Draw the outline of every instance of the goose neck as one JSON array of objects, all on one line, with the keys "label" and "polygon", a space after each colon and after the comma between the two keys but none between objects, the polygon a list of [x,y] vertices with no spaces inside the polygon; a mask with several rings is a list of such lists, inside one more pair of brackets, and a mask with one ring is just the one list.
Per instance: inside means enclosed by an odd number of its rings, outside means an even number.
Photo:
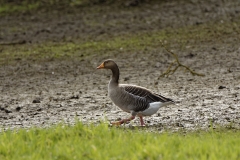
[{"label": "goose neck", "polygon": [[112,77],[110,82],[118,85],[119,77],[119,69],[117,65],[112,68],[111,69],[112,73]]}]

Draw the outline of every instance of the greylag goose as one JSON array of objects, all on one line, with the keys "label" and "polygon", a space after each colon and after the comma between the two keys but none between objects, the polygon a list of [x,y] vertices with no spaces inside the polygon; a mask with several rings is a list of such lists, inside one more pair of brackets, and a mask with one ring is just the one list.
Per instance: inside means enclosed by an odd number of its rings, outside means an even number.
[{"label": "greylag goose", "polygon": [[156,113],[159,109],[159,108],[170,104],[174,104],[175,103],[172,99],[164,97],[158,94],[156,94],[146,88],[134,85],[123,84],[119,84],[119,69],[116,63],[112,60],[105,60],[101,65],[96,68],[99,69],[110,69],[112,72],[112,76],[110,81],[108,85],[108,95],[115,105],[122,109],[122,110],[126,112],[131,113],[131,117],[126,119],[123,119],[119,121],[115,122],[111,122],[112,125],[117,125],[117,126],[132,120],[137,116],[139,116],[140,120],[141,126],[144,126],[145,124],[143,120],[143,116],[150,116]]}]

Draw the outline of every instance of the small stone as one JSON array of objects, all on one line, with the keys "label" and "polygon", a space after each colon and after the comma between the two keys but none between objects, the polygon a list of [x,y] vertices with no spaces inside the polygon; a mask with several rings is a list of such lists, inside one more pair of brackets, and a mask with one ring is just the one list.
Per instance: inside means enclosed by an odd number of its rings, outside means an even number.
[{"label": "small stone", "polygon": [[183,124],[179,123],[178,121],[176,124],[177,127],[184,127]]},{"label": "small stone", "polygon": [[204,22],[199,22],[199,21],[194,24],[199,25],[203,23]]},{"label": "small stone", "polygon": [[36,110],[40,112],[41,110],[42,112],[42,108],[40,108]]},{"label": "small stone", "polygon": [[162,120],[167,119],[171,119],[169,118],[171,117],[167,116],[162,118],[164,119]]},{"label": "small stone", "polygon": [[161,65],[161,63],[157,62],[155,66],[155,67],[159,68]]},{"label": "small stone", "polygon": [[8,113],[12,113],[12,111],[5,109],[5,112]]},{"label": "small stone", "polygon": [[240,89],[240,87],[236,87],[233,89],[238,90]]},{"label": "small stone", "polygon": [[184,57],[188,58],[193,58],[195,55],[191,53],[190,53]]},{"label": "small stone", "polygon": [[18,106],[17,108],[16,106],[16,111],[20,111],[21,109],[22,108]]},{"label": "small stone", "polygon": [[224,118],[228,121],[230,121],[230,118],[228,117]]},{"label": "small stone", "polygon": [[212,47],[213,50],[217,50],[217,48],[216,47]]},{"label": "small stone", "polygon": [[36,99],[34,99],[32,103],[41,103],[40,100]]},{"label": "small stone", "polygon": [[229,106],[230,109],[234,110],[237,109],[231,106]]},{"label": "small stone", "polygon": [[74,95],[69,98],[71,99],[79,99],[79,96],[78,95]]},{"label": "small stone", "polygon": [[218,89],[223,89],[227,87],[224,86],[219,86]]},{"label": "small stone", "polygon": [[128,81],[130,78],[129,77],[125,77],[124,80],[124,81]]}]

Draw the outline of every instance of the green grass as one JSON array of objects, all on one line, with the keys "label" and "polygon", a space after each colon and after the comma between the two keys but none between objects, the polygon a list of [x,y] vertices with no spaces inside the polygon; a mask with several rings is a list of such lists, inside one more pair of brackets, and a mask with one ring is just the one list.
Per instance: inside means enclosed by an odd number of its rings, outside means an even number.
[{"label": "green grass", "polygon": [[11,14],[17,13],[30,12],[32,11],[41,9],[47,11],[54,9],[62,8],[64,6],[67,8],[76,9],[80,9],[77,7],[91,7],[91,6],[99,4],[99,5],[103,4],[108,5],[115,4],[120,5],[124,2],[113,0],[109,0],[105,2],[106,1],[98,0],[46,0],[48,1],[40,0],[27,0],[15,1],[10,1],[8,2],[4,0],[0,0],[0,15]]},{"label": "green grass", "polygon": [[20,4],[2,4],[0,7],[0,15],[3,14],[16,13],[30,11],[38,8],[39,6],[39,2],[33,3],[31,3],[29,4],[24,2]]},{"label": "green grass", "polygon": [[75,126],[71,126],[60,124],[47,129],[33,128],[29,129],[28,131],[24,129],[9,131],[3,131],[0,135],[0,159],[25,159],[23,160],[32,159],[72,159],[105,159],[129,159],[133,160],[146,159],[240,159],[240,131],[226,130],[210,131],[206,132],[202,131],[196,131],[192,133],[182,134],[184,133],[152,133],[145,131],[148,129],[136,129],[132,130],[121,128],[108,127],[106,124],[102,123],[97,126],[91,125],[87,126],[82,124],[81,122],[77,122]]},{"label": "green grass", "polygon": [[10,64],[14,62],[14,60],[24,59],[38,61],[44,60],[61,59],[65,59],[78,58],[80,59],[85,58],[90,55],[100,55],[116,53],[126,53],[157,49],[161,49],[160,41],[166,42],[170,45],[174,44],[176,48],[176,44],[180,48],[185,48],[186,45],[195,45],[202,44],[210,42],[222,41],[226,38],[238,35],[240,32],[238,25],[240,25],[240,21],[235,22],[231,22],[224,24],[221,23],[217,24],[206,24],[195,26],[189,26],[175,29],[167,28],[160,31],[143,32],[132,34],[113,36],[115,37],[103,37],[94,40],[90,37],[83,41],[79,39],[72,42],[60,42],[56,43],[52,42],[46,42],[38,44],[10,45],[2,45],[1,50],[0,60],[0,64]]}]

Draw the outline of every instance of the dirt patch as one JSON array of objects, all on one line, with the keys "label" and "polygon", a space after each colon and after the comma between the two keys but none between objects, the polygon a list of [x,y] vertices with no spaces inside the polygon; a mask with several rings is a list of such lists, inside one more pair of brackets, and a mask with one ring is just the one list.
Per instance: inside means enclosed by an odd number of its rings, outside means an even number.
[{"label": "dirt patch", "polygon": [[14,42],[37,43],[47,41],[72,41],[76,39],[85,40],[94,40],[103,38],[107,36],[112,36],[145,31],[160,30],[166,28],[176,28],[191,25],[198,25],[209,22],[232,21],[239,18],[240,14],[240,6],[238,0],[233,0],[228,2],[213,0],[208,2],[194,1],[173,1],[161,2],[144,3],[136,7],[122,7],[117,5],[105,6],[82,7],[76,8],[63,8],[60,10],[54,10],[51,12],[47,12],[40,10],[37,12],[14,15],[6,15],[0,19],[0,43]]},{"label": "dirt patch", "polygon": [[[188,42],[184,47],[177,45],[172,48],[180,56],[180,60],[194,69],[206,74],[206,77],[195,77],[181,69],[170,77],[159,79],[159,75],[165,70],[168,64],[172,60],[163,49],[148,50],[139,52],[121,53],[116,52],[102,56],[94,55],[90,58],[86,58],[81,61],[73,60],[40,62],[36,63],[29,61],[17,61],[15,65],[5,65],[0,68],[1,93],[0,100],[0,121],[3,128],[12,128],[36,126],[48,126],[62,121],[73,124],[76,118],[86,123],[92,122],[97,123],[104,119],[112,121],[129,116],[114,106],[107,96],[107,84],[111,73],[107,71],[96,71],[96,67],[106,58],[112,58],[119,64],[121,74],[120,81],[124,83],[130,83],[143,86],[177,101],[179,106],[170,106],[160,109],[158,113],[153,116],[145,118],[146,124],[151,128],[160,130],[167,129],[177,130],[182,129],[192,129],[207,128],[211,126],[229,126],[239,128],[240,124],[240,55],[239,39],[237,34],[231,33],[226,33],[223,39],[197,43]],[[239,18],[240,10],[238,1],[231,1],[219,3],[218,1],[200,2],[173,1],[153,4],[145,4],[138,7],[121,9],[116,12],[115,8],[105,7],[93,12],[97,7],[64,14],[60,12],[46,13],[38,13],[34,15],[5,16],[0,19],[1,26],[0,39],[1,44],[22,41],[29,43],[40,43],[48,41],[54,41],[59,42],[80,40],[85,41],[93,39],[95,40],[118,35],[145,31],[160,30],[166,28],[175,28],[222,21],[223,23],[232,22]],[[136,120],[126,126],[138,125],[140,120]],[[240,33],[239,27],[236,27],[236,33]]]}]

